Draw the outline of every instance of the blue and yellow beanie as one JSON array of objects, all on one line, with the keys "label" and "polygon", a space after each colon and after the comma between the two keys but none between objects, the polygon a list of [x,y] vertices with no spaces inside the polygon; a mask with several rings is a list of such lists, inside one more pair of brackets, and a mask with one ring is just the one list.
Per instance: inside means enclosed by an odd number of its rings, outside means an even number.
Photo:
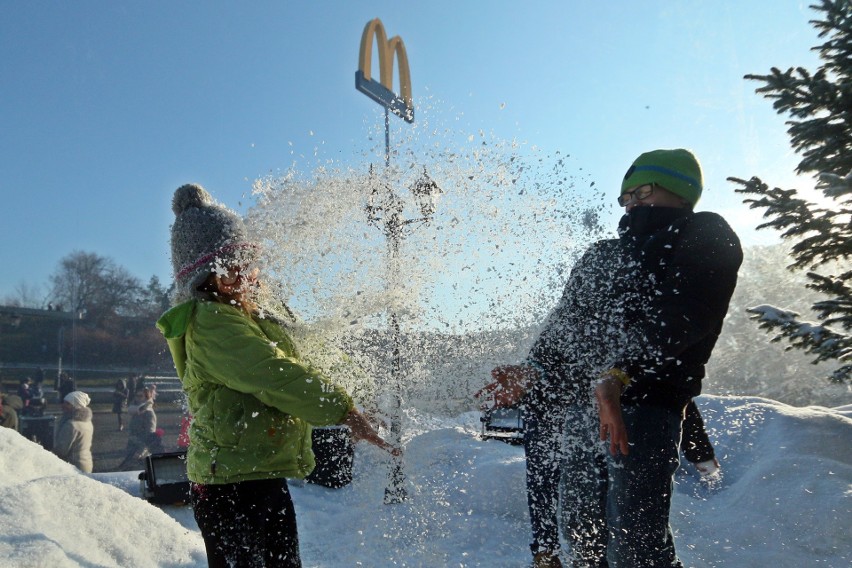
[{"label": "blue and yellow beanie", "polygon": [[700,164],[693,153],[684,149],[660,149],[641,154],[633,163],[625,175],[621,187],[621,193],[628,189],[647,184],[657,184],[686,200],[693,206],[699,201],[703,188],[703,178]]}]

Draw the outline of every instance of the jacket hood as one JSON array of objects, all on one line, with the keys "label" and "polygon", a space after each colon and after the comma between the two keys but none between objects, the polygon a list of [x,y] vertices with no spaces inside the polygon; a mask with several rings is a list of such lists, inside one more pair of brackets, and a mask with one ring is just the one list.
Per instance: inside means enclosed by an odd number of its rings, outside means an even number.
[{"label": "jacket hood", "polygon": [[7,395],[3,395],[3,405],[8,407],[14,410],[18,411],[22,409],[24,405],[21,397],[17,395],[5,394]]},{"label": "jacket hood", "polygon": [[74,408],[70,418],[75,421],[88,422],[92,421],[93,414],[92,410],[88,407],[81,408]]},{"label": "jacket hood", "polygon": [[184,342],[184,338],[196,306],[196,302],[191,300],[173,307],[161,316],[156,325],[163,335],[167,342],[179,377],[183,377],[185,369],[186,357],[186,352]]},{"label": "jacket hood", "polygon": [[195,304],[193,301],[188,301],[172,308],[163,314],[157,322],[157,326],[167,340],[179,338],[185,334],[193,312]]}]

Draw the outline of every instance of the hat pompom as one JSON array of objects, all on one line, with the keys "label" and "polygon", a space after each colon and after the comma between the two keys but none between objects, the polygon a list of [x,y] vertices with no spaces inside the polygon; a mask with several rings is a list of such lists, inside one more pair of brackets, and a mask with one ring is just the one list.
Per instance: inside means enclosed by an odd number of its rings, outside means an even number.
[{"label": "hat pompom", "polygon": [[176,189],[172,203],[172,209],[175,215],[178,216],[189,208],[198,208],[207,207],[213,204],[213,200],[210,194],[202,187],[196,184],[186,184]]}]

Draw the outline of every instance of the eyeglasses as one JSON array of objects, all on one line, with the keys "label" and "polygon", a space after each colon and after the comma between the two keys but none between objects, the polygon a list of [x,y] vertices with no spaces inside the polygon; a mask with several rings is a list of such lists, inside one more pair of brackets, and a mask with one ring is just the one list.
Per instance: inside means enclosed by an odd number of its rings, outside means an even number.
[{"label": "eyeglasses", "polygon": [[638,201],[644,200],[654,193],[655,184],[647,184],[638,187],[631,191],[627,191],[621,194],[617,199],[619,205],[623,207],[630,203],[634,198]]}]

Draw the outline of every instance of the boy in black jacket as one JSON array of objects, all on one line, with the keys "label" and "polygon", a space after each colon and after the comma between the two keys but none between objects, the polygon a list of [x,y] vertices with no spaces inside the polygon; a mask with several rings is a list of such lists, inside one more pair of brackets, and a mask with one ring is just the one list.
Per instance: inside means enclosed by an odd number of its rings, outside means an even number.
[{"label": "boy in black jacket", "polygon": [[[625,175],[618,201],[626,210],[619,224],[619,237],[594,243],[574,267],[562,298],[529,355],[526,365],[494,369],[497,403],[512,404],[522,396],[526,409],[526,440],[529,502],[534,527],[542,503],[555,500],[546,481],[561,472],[563,528],[577,566],[637,567],[642,566],[682,566],[676,556],[668,520],[685,407],[700,393],[705,366],[719,335],[743,257],[738,237],[718,214],[692,211],[702,192],[702,173],[696,157],[686,149],[646,151],[633,163]],[[537,567],[560,566],[556,552],[534,545]],[[552,459],[562,425],[565,430],[561,465]],[[608,440],[610,456],[593,439]]]},{"label": "boy in black jacket", "polygon": [[627,340],[617,352],[613,363],[594,388],[599,410],[601,440],[609,440],[611,457],[608,464],[607,521],[610,533],[607,556],[611,568],[656,565],[679,566],[668,521],[684,408],[701,390],[704,369],[719,335],[742,261],[741,244],[731,228],[718,214],[691,211],[702,189],[701,170],[695,157],[686,150],[660,150],[640,155],[624,177],[619,203],[627,209],[621,227],[633,271],[629,295],[625,295]]}]

